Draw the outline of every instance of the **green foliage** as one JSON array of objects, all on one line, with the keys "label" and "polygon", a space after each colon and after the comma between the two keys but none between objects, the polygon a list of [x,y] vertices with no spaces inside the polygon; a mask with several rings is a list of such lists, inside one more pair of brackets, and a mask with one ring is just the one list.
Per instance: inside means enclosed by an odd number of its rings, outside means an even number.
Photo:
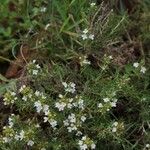
[{"label": "green foliage", "polygon": [[[105,55],[99,69],[93,69],[89,63],[80,63],[80,68],[77,72],[71,69],[68,63],[64,65],[54,61],[50,71],[48,70],[47,65],[44,65],[42,69],[35,61],[31,62],[27,65],[26,77],[33,84],[18,86],[19,90],[8,90],[4,96],[4,104],[16,108],[19,112],[19,114],[10,116],[10,118],[16,117],[17,119],[10,119],[3,130],[1,141],[1,147],[12,149],[17,148],[23,148],[26,144],[34,149],[44,148],[49,149],[72,149],[77,148],[81,149],[78,143],[84,135],[87,137],[87,141],[85,141],[88,147],[95,143],[96,145],[96,149],[100,149],[102,144],[103,144],[104,149],[112,148],[125,149],[140,149],[145,145],[141,145],[137,137],[133,138],[137,133],[129,133],[134,128],[135,132],[141,128],[144,124],[149,122],[149,100],[148,86],[143,85],[145,88],[138,89],[140,83],[147,80],[148,72],[144,70],[142,62],[139,64],[127,65],[123,73],[117,69],[110,73],[110,65],[113,60],[110,56]],[[68,116],[73,119],[72,124],[74,127],[69,126],[69,120],[67,120]],[[142,133],[148,142],[147,134]],[[21,139],[21,132],[24,132]],[[148,132],[145,128],[145,133],[149,133]],[[82,135],[78,134],[82,131]],[[67,125],[63,122],[65,121]]]}]

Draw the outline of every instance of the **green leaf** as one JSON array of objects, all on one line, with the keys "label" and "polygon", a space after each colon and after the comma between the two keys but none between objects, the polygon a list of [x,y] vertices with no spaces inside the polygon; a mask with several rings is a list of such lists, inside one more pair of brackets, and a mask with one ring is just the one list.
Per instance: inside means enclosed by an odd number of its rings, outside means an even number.
[{"label": "green leaf", "polygon": [[10,81],[1,74],[0,75],[0,80],[5,82],[9,82]]}]

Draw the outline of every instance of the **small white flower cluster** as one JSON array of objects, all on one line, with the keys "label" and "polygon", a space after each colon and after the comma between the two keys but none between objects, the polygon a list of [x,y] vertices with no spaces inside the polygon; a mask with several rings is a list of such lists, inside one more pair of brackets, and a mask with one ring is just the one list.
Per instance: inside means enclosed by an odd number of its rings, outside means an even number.
[{"label": "small white flower cluster", "polygon": [[3,137],[3,143],[10,143],[12,139],[9,137]]},{"label": "small white flower cluster", "polygon": [[91,63],[91,62],[87,60],[87,56],[82,56],[84,57],[79,57],[80,63],[81,66],[88,65],[92,64]]},{"label": "small white flower cluster", "polygon": [[75,93],[76,90],[75,87],[76,86],[75,83],[71,82],[67,84],[66,82],[62,82],[62,84],[64,87],[66,92],[73,93]]},{"label": "small white flower cluster", "polygon": [[102,112],[106,110],[107,111],[111,111],[109,110],[113,107],[116,107],[117,101],[118,100],[114,98],[112,99],[111,99],[107,97],[105,98],[103,98],[104,103],[103,104],[101,103],[98,104],[98,108],[102,109],[100,111]]},{"label": "small white flower cluster", "polygon": [[[2,128],[4,129],[3,132],[8,134],[1,139],[3,139],[3,143],[8,143],[12,141],[12,140],[21,141],[25,139],[26,139],[25,132],[26,131],[22,130],[20,132],[16,132],[12,129],[13,123],[12,125],[12,121],[13,120],[9,119],[9,125],[7,128],[6,126]],[[35,143],[31,140],[28,140],[27,145],[29,146],[33,146],[34,144]],[[11,127],[10,129],[10,125],[11,123]],[[13,114],[12,116],[14,116]]]},{"label": "small white flower cluster", "polygon": [[59,102],[57,102],[55,103],[55,107],[58,108],[59,111],[63,111],[66,106],[67,108],[70,109],[73,107],[72,101],[73,103],[73,98],[67,98],[64,96],[60,94],[59,93],[59,98],[60,98]]},{"label": "small white flower cluster", "polygon": [[76,102],[73,103],[74,107],[76,107],[83,110],[85,109],[84,101],[81,96],[77,96],[75,97],[76,101]]},{"label": "small white flower cluster", "polygon": [[114,122],[112,125],[112,131],[113,133],[117,132],[117,130],[118,122]]},{"label": "small white flower cluster", "polygon": [[45,11],[46,13],[47,8],[45,7],[41,7],[40,11],[44,13]]},{"label": "small white flower cluster", "polygon": [[26,87],[26,85],[22,85],[19,90],[20,93],[23,92]]},{"label": "small white flower cluster", "polygon": [[93,2],[89,5],[92,7],[96,6],[96,4],[97,3]]},{"label": "small white flower cluster", "polygon": [[94,34],[89,34],[89,33],[88,29],[84,29],[83,32],[83,34],[81,36],[83,40],[88,40],[86,39],[94,40]]},{"label": "small white flower cluster", "polygon": [[57,115],[51,113],[50,111],[47,115],[47,116],[44,117],[44,122],[49,122],[49,124],[53,127],[51,128],[56,129],[57,124],[57,120],[55,120],[55,116]]},{"label": "small white flower cluster", "polygon": [[14,124],[13,120],[14,114],[11,114],[11,117],[8,118],[8,124],[9,126],[7,127],[12,128]]},{"label": "small white flower cluster", "polygon": [[110,54],[109,56],[105,54],[103,58],[103,62],[102,67],[101,65],[102,70],[106,70],[109,66],[109,65],[111,62],[113,58]]},{"label": "small white flower cluster", "polygon": [[[65,127],[66,125],[68,132],[77,131],[79,126],[81,126],[82,122],[85,122],[86,118],[85,115],[81,116],[81,118],[77,118],[75,114],[73,113],[72,113],[67,117],[69,118],[63,121]],[[80,132],[79,130],[78,133]]]},{"label": "small white flower cluster", "polygon": [[41,100],[46,100],[47,97],[41,92],[37,91],[35,91],[34,95],[38,98],[43,99]]},{"label": "small white flower cluster", "polygon": [[43,104],[39,101],[36,101],[34,104],[35,109],[36,108],[37,113],[41,113],[39,112],[43,111],[45,115],[48,114],[49,110],[49,106],[45,104]]},{"label": "small white flower cluster", "polygon": [[24,139],[25,135],[24,129],[23,131],[22,129],[19,133],[15,133],[17,134],[13,137],[18,141],[19,140],[20,141]]},{"label": "small white flower cluster", "polygon": [[3,128],[3,132],[4,136],[2,139],[3,144],[4,143],[8,143],[11,142],[14,137],[14,130],[13,129],[15,116],[16,115],[12,114],[11,115],[8,119],[8,126],[4,126]]},{"label": "small white flower cluster", "polygon": [[16,93],[14,92],[10,92],[12,91],[8,92],[5,93],[3,101],[4,101],[4,105],[6,105],[15,104],[13,103],[17,100]]},{"label": "small white flower cluster", "polygon": [[33,146],[34,145],[34,141],[30,140],[27,142],[28,147],[29,146]]},{"label": "small white flower cluster", "polygon": [[135,62],[134,64],[133,62],[133,67],[138,68],[140,67],[140,72],[144,74],[146,72],[146,68],[143,66],[139,66],[141,65],[137,62]]},{"label": "small white flower cluster", "polygon": [[23,101],[27,101],[29,98],[31,100],[33,96],[33,92],[31,88],[26,86],[27,85],[22,85],[19,90],[19,94],[20,92],[23,96],[22,99]]},{"label": "small white flower cluster", "polygon": [[57,129],[55,128],[57,125],[57,121],[55,119],[55,114],[52,114],[49,109],[49,105],[45,104],[43,104],[39,101],[37,101],[34,103],[34,107],[35,107],[37,112],[40,113],[41,111],[45,114],[44,121],[45,122],[49,122],[53,129]]},{"label": "small white flower cluster", "polygon": [[93,149],[97,148],[96,147],[95,143],[88,137],[87,136],[83,136],[81,140],[79,140],[78,144],[80,148],[80,150],[86,150],[90,148]]},{"label": "small white flower cluster", "polygon": [[60,100],[59,101],[55,103],[55,107],[60,111],[62,111],[66,108],[69,109],[71,109],[75,107],[83,110],[84,108],[84,102],[82,98],[80,97],[82,96],[77,96],[74,98],[67,98],[64,96],[60,94],[59,95]]},{"label": "small white flower cluster", "polygon": [[36,64],[36,60],[31,61],[33,62],[29,62],[28,66],[27,64],[27,69],[29,73],[30,74],[35,76],[38,75],[38,74],[41,69],[42,68],[38,65],[40,64]]},{"label": "small white flower cluster", "polygon": [[10,129],[10,126],[4,126],[3,129],[4,136],[2,137],[2,141],[3,143],[7,143],[11,142],[14,136],[12,126]]},{"label": "small white flower cluster", "polygon": [[[22,130],[18,133],[15,133],[17,134],[13,137],[18,141],[22,141],[25,137],[25,133],[24,130]],[[34,145],[34,141],[32,140],[28,140],[27,145],[29,146],[33,146]]]}]

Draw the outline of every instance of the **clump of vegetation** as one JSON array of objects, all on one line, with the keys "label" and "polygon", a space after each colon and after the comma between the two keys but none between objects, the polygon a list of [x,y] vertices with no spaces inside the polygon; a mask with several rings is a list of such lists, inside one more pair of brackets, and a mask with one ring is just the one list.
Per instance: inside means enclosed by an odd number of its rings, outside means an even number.
[{"label": "clump of vegetation", "polygon": [[[142,149],[146,150],[150,149],[150,112],[149,108],[150,104],[149,99],[149,69],[147,64],[148,60],[141,46],[136,49],[133,39],[128,30],[133,28],[130,18],[127,13],[121,14],[116,14],[108,4],[103,2],[97,5],[95,1],[79,0],[65,1],[56,0],[48,2],[44,0],[38,1],[29,1],[25,2],[19,1],[4,0],[0,10],[5,12],[1,17],[3,26],[0,32],[1,35],[0,40],[2,43],[1,47],[6,49],[1,52],[3,60],[10,61],[10,57],[4,58],[11,50],[18,61],[14,61],[15,67],[19,64],[19,69],[14,68],[20,76],[15,79],[7,79],[1,75],[0,78],[3,82],[0,90],[1,96],[1,110],[0,115],[1,119],[0,126],[0,146],[2,150],[26,149],[41,150],[68,150],[109,149],[120,150],[125,149],[138,150]],[[149,38],[140,35],[141,41]],[[6,47],[7,42],[10,44]],[[146,29],[141,27],[142,30]],[[20,50],[16,50],[20,47]]]}]

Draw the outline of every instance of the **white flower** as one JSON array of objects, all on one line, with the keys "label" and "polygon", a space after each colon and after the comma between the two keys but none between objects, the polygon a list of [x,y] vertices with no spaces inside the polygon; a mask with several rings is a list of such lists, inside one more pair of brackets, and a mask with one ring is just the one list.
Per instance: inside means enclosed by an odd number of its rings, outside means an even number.
[{"label": "white flower", "polygon": [[35,94],[35,96],[38,96],[36,97],[40,96],[40,92],[38,91],[36,91]]},{"label": "white flower", "polygon": [[[82,132],[81,131],[77,131],[76,136],[78,136],[82,135]],[[83,144],[83,141],[82,142]],[[79,143],[79,145],[80,145],[80,144]]]},{"label": "white flower", "polygon": [[73,102],[73,98],[70,98],[69,101],[70,103]]},{"label": "white flower", "polygon": [[9,129],[10,128],[12,128],[14,124],[13,121],[13,119],[12,118],[8,118]]},{"label": "white flower", "polygon": [[22,85],[19,90],[19,92],[21,92],[25,89],[23,88],[26,88],[26,85]]},{"label": "white flower", "polygon": [[77,101],[76,103],[75,101],[73,104],[74,107],[77,107],[78,105]]},{"label": "white flower", "polygon": [[50,125],[51,123],[52,128],[55,128],[57,125],[57,121],[53,119],[52,119],[50,120],[49,121]]},{"label": "white flower", "polygon": [[43,150],[47,150],[44,148],[40,149]]},{"label": "white flower", "polygon": [[68,120],[64,120],[64,122],[63,120],[64,126],[69,126],[69,124]]},{"label": "white flower", "polygon": [[91,34],[89,35],[89,39],[94,40],[94,36],[95,35]]},{"label": "white flower", "polygon": [[11,92],[9,93],[13,96],[16,96],[16,93],[15,92]]},{"label": "white flower", "polygon": [[107,58],[112,59],[113,59],[113,57],[111,55]]},{"label": "white flower", "polygon": [[33,146],[34,144],[35,143],[31,140],[29,140],[27,144],[29,146]]},{"label": "white flower", "polygon": [[78,108],[83,109],[84,109],[84,102],[81,98],[78,102]]},{"label": "white flower", "polygon": [[90,146],[92,148],[90,149],[95,149],[96,147],[96,146],[93,141],[88,138],[85,136],[83,136],[81,140],[79,140],[78,144],[80,148],[80,150],[84,150],[89,149]]},{"label": "white flower", "polygon": [[146,68],[142,66],[140,72],[144,74],[146,72]]},{"label": "white flower", "polygon": [[22,140],[24,138],[24,134],[25,134],[23,130],[22,129],[19,135],[19,139]]},{"label": "white flower", "polygon": [[89,5],[91,5],[91,7],[93,7],[97,4],[93,2]]},{"label": "white flower", "polygon": [[111,107],[116,107],[116,102],[111,102],[110,105],[111,103]]},{"label": "white flower", "polygon": [[75,114],[71,113],[68,117],[68,120],[67,118],[64,122],[63,120],[64,126],[67,126],[68,132],[76,131],[77,129],[76,122],[76,118]]},{"label": "white flower", "polygon": [[72,130],[77,130],[77,129],[76,125],[72,124],[71,123]]},{"label": "white flower", "polygon": [[71,82],[67,85],[69,86],[65,89],[66,91],[67,92],[74,93],[75,91],[75,84]]},{"label": "white flower", "polygon": [[43,105],[43,111],[45,114],[46,116],[49,112],[49,106],[47,105]]},{"label": "white flower", "polygon": [[84,144],[80,146],[80,150],[84,150],[88,149],[88,148],[87,144]]},{"label": "white flower", "polygon": [[106,103],[110,101],[110,99],[109,98],[105,98],[102,100]]},{"label": "white flower", "polygon": [[88,34],[89,30],[88,32],[88,29],[84,29],[83,32],[83,34],[81,36],[83,40],[89,39],[94,40],[94,35],[92,34]]},{"label": "white flower", "polygon": [[22,100],[27,101],[27,97],[25,95],[24,97],[23,95]]},{"label": "white flower", "polygon": [[81,66],[83,66],[85,64],[86,66],[86,64],[90,65],[91,63],[91,62],[87,60],[87,56],[83,56],[85,57],[79,57]]},{"label": "white flower", "polygon": [[5,143],[9,143],[11,140],[11,138],[5,137],[3,137],[3,142]]},{"label": "white flower", "polygon": [[99,103],[98,106],[98,108],[102,108],[103,107],[102,103]]},{"label": "white flower", "polygon": [[67,106],[67,108],[71,109],[73,106],[71,103],[68,103]]},{"label": "white flower", "polygon": [[42,99],[46,99],[46,96],[43,95],[43,92],[42,94]]},{"label": "white flower", "polygon": [[57,121],[53,119],[49,119],[48,117],[44,117],[44,122],[49,122],[53,129],[54,128],[57,126]]},{"label": "white flower", "polygon": [[35,64],[36,62],[36,60],[33,60],[32,63]]},{"label": "white flower", "polygon": [[17,133],[14,138],[18,141],[20,137]]},{"label": "white flower", "polygon": [[89,32],[88,29],[84,29],[83,32],[85,34],[87,34]]},{"label": "white flower", "polygon": [[83,62],[81,63],[86,64],[90,65],[92,63],[86,59],[86,60],[81,61]]},{"label": "white flower", "polygon": [[75,88],[76,85],[74,85],[76,84],[71,82],[70,85],[70,87]]},{"label": "white flower", "polygon": [[71,113],[72,114],[68,116],[68,120],[69,119],[71,123],[75,123],[76,121],[76,119],[75,114]]},{"label": "white flower", "polygon": [[115,128],[114,126],[112,129],[112,132],[116,132],[117,130],[116,126]]},{"label": "white flower", "polygon": [[44,117],[44,122],[47,122],[48,121],[48,117]]},{"label": "white flower", "polygon": [[74,93],[75,91],[75,85],[76,87],[75,83],[70,82],[68,85],[66,82],[62,82],[62,84],[64,87],[66,92]]},{"label": "white flower", "polygon": [[59,111],[63,111],[66,105],[66,103],[62,102],[56,102],[55,105],[56,109],[57,107]]},{"label": "white flower", "polygon": [[139,65],[139,63],[135,62],[134,64],[133,62],[133,65],[136,69]]},{"label": "white flower", "polygon": [[96,146],[93,142],[91,145],[91,149],[95,149],[96,147]]},{"label": "white flower", "polygon": [[81,140],[79,140],[78,144],[81,145],[83,145],[83,141]]},{"label": "white flower", "polygon": [[38,101],[34,103],[34,108],[35,106],[38,113],[42,110],[42,105],[40,101]]},{"label": "white flower", "polygon": [[36,124],[35,127],[38,128],[41,126],[38,124]]},{"label": "white flower", "polygon": [[69,133],[72,132],[72,127],[67,127]]},{"label": "white flower", "polygon": [[[61,83],[65,86],[63,87],[67,87],[67,86],[66,82]],[[58,95],[59,98],[63,98],[63,95],[61,94]]]},{"label": "white flower", "polygon": [[42,12],[46,12],[46,7],[42,7],[40,11]]},{"label": "white flower", "polygon": [[88,138],[85,136],[83,136],[82,139],[84,141]]},{"label": "white flower", "polygon": [[[68,86],[66,82],[62,82],[62,84],[66,89],[67,87]],[[60,93],[60,98],[62,98],[62,95]]]},{"label": "white flower", "polygon": [[72,123],[70,127],[67,127],[69,133],[70,132],[77,130],[77,127],[73,124]]},{"label": "white flower", "polygon": [[85,122],[86,118],[85,116],[81,116],[81,121],[84,122]]},{"label": "white flower", "polygon": [[150,144],[146,144],[146,146],[144,147],[149,148],[150,146]]},{"label": "white flower", "polygon": [[47,30],[50,25],[51,24],[47,24],[45,27],[45,30]]},{"label": "white flower", "polygon": [[118,126],[118,122],[114,122],[113,125],[114,126]]},{"label": "white flower", "polygon": [[28,97],[31,98],[32,98],[32,94],[28,94]]},{"label": "white flower", "polygon": [[84,40],[88,39],[88,36],[86,34],[82,34],[81,36],[83,40]]},{"label": "white flower", "polygon": [[38,70],[32,70],[32,74],[35,75],[39,74],[38,73]]}]

